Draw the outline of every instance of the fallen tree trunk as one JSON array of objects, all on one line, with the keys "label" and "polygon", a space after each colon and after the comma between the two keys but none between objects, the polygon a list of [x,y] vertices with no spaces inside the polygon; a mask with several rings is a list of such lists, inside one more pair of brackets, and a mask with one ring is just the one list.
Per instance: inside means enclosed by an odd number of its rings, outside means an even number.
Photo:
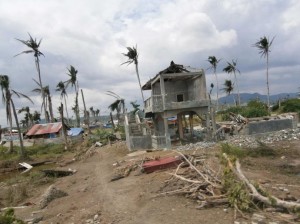
[{"label": "fallen tree trunk", "polygon": [[241,166],[238,159],[237,159],[235,163],[235,168],[232,163],[226,154],[224,152],[223,157],[227,160],[229,167],[239,179],[241,181],[247,186],[250,191],[251,196],[256,200],[257,200],[264,203],[264,204],[276,207],[284,208],[290,210],[299,210],[300,208],[300,203],[292,202],[288,201],[284,201],[274,196],[270,196],[268,197],[261,195],[254,186],[250,182],[243,173],[241,169]]}]

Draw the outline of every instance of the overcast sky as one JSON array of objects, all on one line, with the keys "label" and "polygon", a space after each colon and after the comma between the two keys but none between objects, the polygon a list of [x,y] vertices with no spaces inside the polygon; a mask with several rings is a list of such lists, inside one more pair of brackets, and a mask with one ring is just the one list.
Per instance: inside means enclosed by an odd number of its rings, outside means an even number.
[{"label": "overcast sky", "polygon": [[[168,0],[112,0],[108,1],[90,0],[0,0],[0,74],[9,75],[12,89],[28,95],[34,100],[34,106],[24,100],[15,99],[16,107],[30,106],[32,111],[41,109],[41,97],[30,91],[38,86],[32,81],[38,78],[32,54],[25,54],[15,57],[13,56],[28,49],[14,38],[29,40],[28,32],[38,40],[42,39],[40,50],[45,56],[40,59],[43,85],[49,85],[53,100],[55,113],[60,102],[59,92],[55,92],[56,83],[68,80],[67,69],[72,64],[78,71],[79,87],[84,91],[87,108],[101,109],[102,114],[108,113],[107,106],[115,100],[104,93],[109,90],[115,92],[125,99],[128,105],[130,101],[141,100],[141,98],[134,65],[121,65],[126,59],[122,53],[127,53],[126,46],[137,46],[139,54],[139,69],[142,84],[159,72],[169,66],[171,60],[178,64],[207,70],[209,66],[207,59],[212,55],[222,59],[218,66],[218,74],[220,85],[231,76],[222,72],[228,61],[237,60],[237,67],[241,73],[238,77],[241,92],[245,92],[266,94],[266,62],[252,45],[262,37],[275,38],[270,52],[270,94],[286,92],[297,92],[300,85],[300,1],[296,0]],[[7,126],[4,106],[0,106],[0,125]],[[68,107],[74,106],[74,90],[70,88],[68,92]],[[215,80],[212,71],[206,71],[207,87]],[[80,100],[81,111],[84,108]]]}]

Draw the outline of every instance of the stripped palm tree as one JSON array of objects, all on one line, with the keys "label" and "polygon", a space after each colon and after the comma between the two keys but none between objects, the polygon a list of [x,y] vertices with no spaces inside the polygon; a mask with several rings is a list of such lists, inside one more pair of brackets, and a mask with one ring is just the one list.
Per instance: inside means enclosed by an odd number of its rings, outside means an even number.
[{"label": "stripped palm tree", "polygon": [[100,115],[100,110],[98,108],[95,112],[95,114],[98,118]]},{"label": "stripped palm tree", "polygon": [[[49,88],[49,86],[48,85],[41,88],[37,88],[31,91],[38,93],[41,93],[42,91],[44,92],[45,100],[44,102],[46,106],[46,109],[48,106],[49,112],[49,114],[47,110],[46,111],[46,117],[49,122],[50,120],[52,124],[54,121],[53,109],[52,104],[52,100]],[[38,83],[34,80],[38,85],[40,84]]]},{"label": "stripped palm tree", "polygon": [[[224,85],[223,83],[224,87],[224,88],[221,89],[229,96],[234,89],[234,86],[231,80],[225,80]],[[235,105],[236,105],[236,101],[233,95],[233,100]]]},{"label": "stripped palm tree", "polygon": [[79,84],[77,79],[77,75],[78,71],[71,65],[70,64],[70,68],[67,69],[68,71],[67,75],[71,78],[65,82],[66,86],[66,89],[71,83],[71,87],[74,87],[75,93],[76,94],[75,99],[75,104],[74,108],[72,108],[74,112],[76,117],[76,123],[78,128],[80,125],[80,118],[79,109],[78,98]]},{"label": "stripped palm tree", "polygon": [[123,53],[124,56],[128,57],[128,60],[120,65],[126,64],[130,65],[130,64],[134,63],[135,65],[136,72],[139,84],[142,97],[143,103],[145,102],[144,97],[140,80],[140,78],[138,66],[138,56],[137,47],[127,47],[128,52],[127,53]]},{"label": "stripped palm tree", "polygon": [[[24,149],[22,135],[19,124],[16,110],[12,97],[14,95],[18,97],[18,98],[23,97],[27,99],[31,102],[33,103],[33,101],[27,96],[21,93],[14,90],[10,89],[10,81],[8,76],[6,75],[0,75],[0,85],[2,93],[2,98],[4,105],[5,103],[7,121],[8,121],[10,128],[10,135],[12,138],[12,114],[13,112],[18,131],[20,144],[20,158],[24,158],[26,157],[26,153]],[[13,142],[11,137],[10,146],[10,152],[12,152],[13,148]]]},{"label": "stripped palm tree", "polygon": [[272,44],[275,37],[273,37],[271,41],[265,36],[263,37],[261,37],[260,40],[255,43],[254,46],[255,47],[259,50],[259,54],[261,54],[261,57],[265,57],[266,59],[266,75],[267,93],[267,100],[268,110],[270,113],[270,98],[269,81],[269,54],[271,51],[270,49]]},{"label": "stripped palm tree", "polygon": [[39,57],[44,55],[39,49],[42,39],[38,41],[37,40],[32,38],[32,37],[28,32],[29,36],[29,40],[23,40],[15,38],[29,48],[29,50],[26,50],[14,56],[17,56],[24,53],[26,54],[31,53],[29,54],[33,53],[35,59],[35,63],[38,75],[39,85],[41,88],[42,104],[44,109],[45,117],[46,122],[49,122],[49,119],[46,118],[46,112],[47,110],[45,102],[45,95],[43,90],[43,86],[41,76],[40,65],[40,61]]},{"label": "stripped palm tree", "polygon": [[217,109],[218,111],[219,103],[219,87],[217,74],[216,69],[217,71],[217,66],[221,59],[217,60],[218,59],[214,56],[210,56],[208,57],[208,61],[211,65],[212,66],[208,68],[210,69],[213,69],[214,74],[216,79],[217,91]]},{"label": "stripped palm tree", "polygon": [[69,121],[69,117],[67,107],[67,103],[66,98],[67,96],[66,87],[63,81],[61,81],[57,84],[56,89],[56,91],[60,91],[60,95],[61,99],[64,99],[65,105],[65,109],[67,117],[68,122]]},{"label": "stripped palm tree", "polygon": [[24,123],[26,128],[28,128],[32,126],[33,124],[33,116],[30,112],[30,109],[27,105],[26,107],[22,107],[22,108],[18,110],[19,115],[20,113],[24,113],[25,111],[24,119]]},{"label": "stripped palm tree", "polygon": [[238,102],[237,100],[238,105],[240,105],[240,97],[239,88],[238,81],[236,76],[236,72],[240,73],[241,72],[237,69],[236,64],[237,66],[237,59],[236,61],[232,60],[232,63],[227,62],[227,66],[223,69],[223,71],[229,74],[233,73],[234,75],[235,82],[237,89]]},{"label": "stripped palm tree", "polygon": [[93,107],[90,107],[89,109],[93,117],[95,117],[96,113],[96,112]]}]

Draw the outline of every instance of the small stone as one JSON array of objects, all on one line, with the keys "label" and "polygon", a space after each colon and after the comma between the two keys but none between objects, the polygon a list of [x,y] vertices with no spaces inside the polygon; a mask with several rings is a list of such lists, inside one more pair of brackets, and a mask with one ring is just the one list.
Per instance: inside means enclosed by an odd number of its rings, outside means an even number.
[{"label": "small stone", "polygon": [[94,217],[94,221],[96,221],[98,219],[99,215],[97,213]]}]

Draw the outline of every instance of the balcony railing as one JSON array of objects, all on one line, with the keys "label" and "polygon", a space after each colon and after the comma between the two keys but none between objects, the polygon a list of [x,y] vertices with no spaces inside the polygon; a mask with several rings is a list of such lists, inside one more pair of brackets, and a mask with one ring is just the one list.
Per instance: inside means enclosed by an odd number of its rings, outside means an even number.
[{"label": "balcony railing", "polygon": [[170,110],[188,108],[200,107],[204,107],[209,105],[209,100],[205,99],[201,100],[188,99],[184,99],[184,101],[178,102],[176,102],[176,98],[177,94],[182,94],[182,92],[172,92],[174,93],[170,93],[166,94],[165,100],[165,104],[163,106],[163,102],[162,95],[155,95],[149,98],[145,101],[145,111],[146,113],[151,112],[161,112],[165,110]]}]

